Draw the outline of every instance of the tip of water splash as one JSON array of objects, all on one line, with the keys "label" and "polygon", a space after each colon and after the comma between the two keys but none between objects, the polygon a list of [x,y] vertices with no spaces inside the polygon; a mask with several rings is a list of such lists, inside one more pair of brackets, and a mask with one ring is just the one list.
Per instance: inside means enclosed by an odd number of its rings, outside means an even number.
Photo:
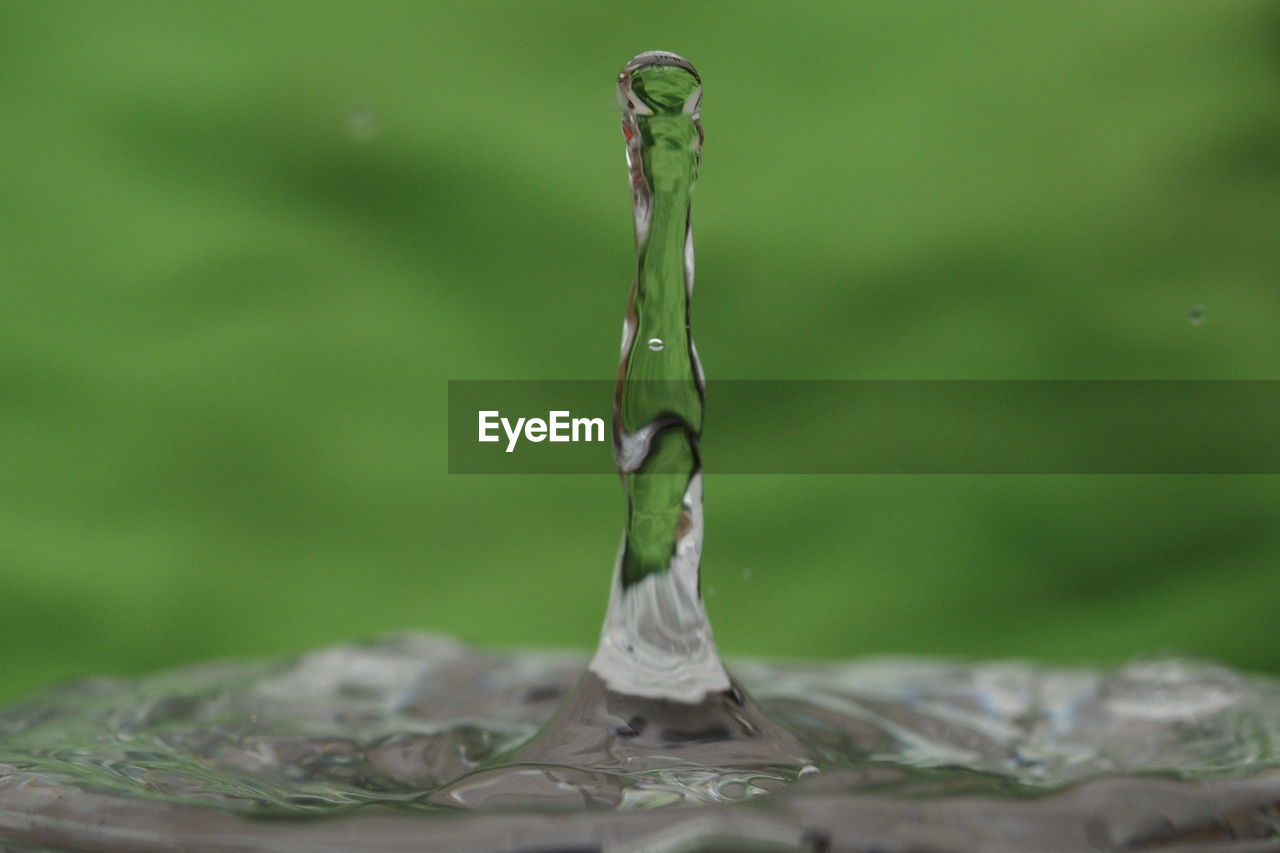
[{"label": "tip of water splash", "polygon": [[665,51],[647,51],[632,58],[618,75],[619,97],[625,111],[646,115],[682,112],[696,115],[701,89],[701,78],[692,63],[677,54]]},{"label": "tip of water splash", "polygon": [[701,82],[700,76],[692,64],[685,58],[673,52],[655,50],[653,51],[646,51],[636,55],[628,62],[621,73],[620,78],[625,77],[643,68],[674,66],[686,70]]}]

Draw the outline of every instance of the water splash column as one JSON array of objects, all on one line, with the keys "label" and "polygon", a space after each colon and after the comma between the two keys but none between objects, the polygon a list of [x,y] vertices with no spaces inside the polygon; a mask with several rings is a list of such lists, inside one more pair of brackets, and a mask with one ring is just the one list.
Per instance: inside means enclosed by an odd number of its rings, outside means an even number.
[{"label": "water splash column", "polygon": [[694,703],[712,692],[728,690],[731,684],[717,654],[698,585],[702,535],[702,478],[699,445],[703,417],[704,379],[691,333],[690,310],[694,269],[689,207],[701,157],[701,79],[691,64],[674,53],[652,52],[636,56],[619,74],[618,89],[631,183],[638,265],[625,320],[613,422],[614,451],[626,498],[626,525],[599,647],[590,667],[612,691]]}]

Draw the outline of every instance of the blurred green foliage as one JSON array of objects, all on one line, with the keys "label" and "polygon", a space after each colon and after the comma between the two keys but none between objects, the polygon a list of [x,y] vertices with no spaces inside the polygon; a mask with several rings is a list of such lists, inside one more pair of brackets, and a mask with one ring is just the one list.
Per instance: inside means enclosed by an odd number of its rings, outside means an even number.
[{"label": "blurred green foliage", "polygon": [[[443,436],[447,378],[609,378],[632,269],[632,223],[612,81],[630,55],[658,47],[687,55],[706,80],[704,166],[694,209],[698,254],[697,339],[709,376],[726,378],[1280,378],[1280,7],[1270,1],[800,3],[98,3],[7,0],[0,16],[0,480],[0,698],[69,676],[143,670],[214,656],[263,656],[405,627],[446,631],[483,644],[592,645],[623,518],[620,490],[610,477],[449,477]],[[1280,484],[1275,477],[736,477],[709,478],[704,587],[726,653],[839,656],[885,652],[1109,660],[1165,648],[1280,671]]]}]

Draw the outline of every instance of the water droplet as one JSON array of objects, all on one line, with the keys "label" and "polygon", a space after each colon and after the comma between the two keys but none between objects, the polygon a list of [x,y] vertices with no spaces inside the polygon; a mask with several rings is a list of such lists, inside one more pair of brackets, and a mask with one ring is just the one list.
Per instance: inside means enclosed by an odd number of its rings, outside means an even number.
[{"label": "water droplet", "polygon": [[350,105],[346,114],[345,122],[347,135],[354,141],[364,143],[369,142],[377,138],[381,132],[381,124],[377,111],[367,102],[357,101]]},{"label": "water droplet", "polygon": [[656,352],[664,350],[665,344],[661,338],[650,338],[647,343],[649,349]]},{"label": "water droplet", "polygon": [[1188,314],[1188,320],[1190,324],[1198,326],[1204,324],[1206,320],[1205,309],[1203,305],[1197,304],[1192,307]]}]

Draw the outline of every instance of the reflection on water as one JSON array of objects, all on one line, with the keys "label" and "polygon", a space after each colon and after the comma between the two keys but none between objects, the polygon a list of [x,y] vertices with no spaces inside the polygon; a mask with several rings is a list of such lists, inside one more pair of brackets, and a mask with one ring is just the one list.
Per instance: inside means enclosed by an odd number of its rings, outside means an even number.
[{"label": "reflection on water", "polygon": [[[529,849],[528,845],[684,850],[712,839],[754,839],[768,849],[1005,849],[1106,849],[1140,841],[1150,849],[1217,850],[1229,841],[1252,845],[1280,833],[1280,686],[1209,664],[1163,659],[1138,662],[1115,671],[1044,669],[1018,663],[963,664],[920,659],[875,659],[823,664],[739,662],[730,669],[797,751],[813,757],[816,768],[726,772],[725,767],[750,768],[750,747],[690,704],[681,730],[679,713],[666,713],[657,730],[642,725],[644,699],[593,703],[603,737],[577,741],[573,754],[531,755],[520,752],[566,697],[592,695],[591,683],[571,694],[587,660],[569,653],[502,653],[473,649],[439,636],[406,635],[371,644],[335,646],[286,662],[206,665],[140,679],[98,679],[53,690],[0,713],[0,837],[67,849],[136,851],[181,849],[400,850],[412,838],[415,850]],[[486,781],[503,777],[498,796]]]}]

